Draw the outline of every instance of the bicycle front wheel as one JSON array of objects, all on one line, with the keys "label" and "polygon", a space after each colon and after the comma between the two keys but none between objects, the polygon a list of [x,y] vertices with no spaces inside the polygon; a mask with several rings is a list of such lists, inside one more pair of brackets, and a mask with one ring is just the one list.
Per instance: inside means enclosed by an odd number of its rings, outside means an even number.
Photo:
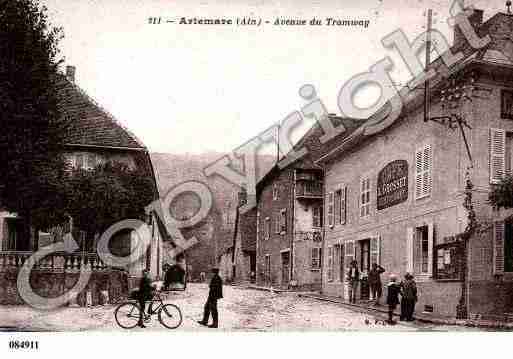
[{"label": "bicycle front wheel", "polygon": [[182,314],[180,309],[176,305],[170,304],[165,304],[160,310],[158,314],[158,318],[160,323],[165,327],[169,329],[173,329],[177,328],[181,325],[182,321]]},{"label": "bicycle front wheel", "polygon": [[131,329],[138,325],[140,319],[141,313],[139,306],[134,303],[125,303],[117,307],[115,311],[115,320],[119,326],[125,329]]}]

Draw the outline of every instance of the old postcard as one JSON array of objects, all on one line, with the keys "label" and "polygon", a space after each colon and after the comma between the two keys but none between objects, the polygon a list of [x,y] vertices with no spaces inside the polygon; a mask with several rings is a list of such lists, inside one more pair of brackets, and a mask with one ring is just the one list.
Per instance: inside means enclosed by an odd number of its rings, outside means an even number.
[{"label": "old postcard", "polygon": [[[265,332],[286,336],[288,332],[307,331],[314,338],[317,332],[362,332],[372,341],[376,333],[392,332],[391,340],[400,345],[406,332],[506,332],[513,330],[513,11],[511,0],[363,0],[359,1],[311,0],[177,0],[0,0],[0,336],[5,353],[39,353],[61,334],[71,335],[87,353],[97,340],[129,347],[132,333],[153,345],[179,336]],[[84,347],[84,333],[94,338]],[[160,347],[154,355],[168,353]]]}]

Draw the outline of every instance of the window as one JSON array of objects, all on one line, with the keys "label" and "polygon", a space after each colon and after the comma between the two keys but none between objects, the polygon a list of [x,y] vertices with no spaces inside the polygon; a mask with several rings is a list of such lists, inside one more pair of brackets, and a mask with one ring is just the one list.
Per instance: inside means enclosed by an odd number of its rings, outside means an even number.
[{"label": "window", "polygon": [[494,274],[502,274],[505,272],[513,272],[513,221],[501,221],[495,222],[494,231],[494,251],[493,256]]},{"label": "window", "polygon": [[371,267],[374,263],[380,264],[380,237],[372,237],[370,241],[370,263]]},{"label": "window", "polygon": [[311,248],[311,269],[315,269],[316,270],[321,268],[321,253],[322,249],[320,248]]},{"label": "window", "polygon": [[431,275],[433,266],[433,224],[429,224],[413,228],[408,228],[406,248],[407,248],[407,272],[414,273]]},{"label": "window", "polygon": [[317,228],[323,227],[322,226],[322,206],[314,206],[312,209],[312,214],[313,220],[312,227]]},{"label": "window", "polygon": [[340,201],[340,224],[346,224],[346,217],[347,209],[346,205],[347,201],[347,187],[345,186],[339,191],[341,192]]},{"label": "window", "polygon": [[431,145],[426,145],[416,151],[415,160],[416,165],[415,170],[415,184],[416,182],[415,197],[416,199],[420,199],[428,196],[431,194],[432,182],[432,154]]},{"label": "window", "polygon": [[507,132],[502,129],[491,128],[490,130],[489,145],[490,183],[495,184],[499,183],[503,179],[504,175],[511,175],[513,172],[513,132]]},{"label": "window", "polygon": [[439,280],[459,280],[461,277],[461,263],[463,263],[463,249],[461,241],[454,241],[454,236],[452,241],[436,245],[434,249],[435,257],[435,278]]},{"label": "window", "polygon": [[344,261],[346,266],[349,267],[351,261],[355,259],[355,246],[353,241],[349,241],[344,244],[345,250],[345,259]]},{"label": "window", "polygon": [[331,229],[333,227],[334,223],[334,194],[333,192],[329,192],[327,195],[327,215],[328,225]]},{"label": "window", "polygon": [[102,156],[92,153],[80,152],[82,153],[77,153],[69,157],[69,161],[74,168],[79,169],[93,169],[103,162]]},{"label": "window", "polygon": [[334,248],[330,246],[331,247],[328,247],[327,269],[327,273],[328,281],[333,281],[333,262]]},{"label": "window", "polygon": [[513,119],[513,91],[509,90],[502,90],[501,93],[501,118],[506,119]]},{"label": "window", "polygon": [[[344,281],[343,280],[344,272],[343,265],[344,261],[344,257],[343,252],[342,253],[343,248],[341,244],[336,244],[334,247],[334,256],[333,265],[334,267],[333,271],[334,273],[338,272],[338,280],[340,282]],[[337,270],[338,267],[338,271]]]},{"label": "window", "polygon": [[370,213],[370,178],[366,178],[361,180],[360,209],[360,217],[365,217],[369,215]]},{"label": "window", "polygon": [[287,211],[286,209],[282,209],[280,213],[280,233],[286,233],[287,229]]},{"label": "window", "polygon": [[281,232],[281,214],[276,214],[274,220],[274,231],[277,235],[278,234]]},{"label": "window", "polygon": [[266,217],[264,223],[264,239],[267,240],[270,238],[271,228],[271,222],[269,217]]},{"label": "window", "polygon": [[279,198],[279,189],[278,184],[273,184],[272,192],[273,200],[278,200]]}]

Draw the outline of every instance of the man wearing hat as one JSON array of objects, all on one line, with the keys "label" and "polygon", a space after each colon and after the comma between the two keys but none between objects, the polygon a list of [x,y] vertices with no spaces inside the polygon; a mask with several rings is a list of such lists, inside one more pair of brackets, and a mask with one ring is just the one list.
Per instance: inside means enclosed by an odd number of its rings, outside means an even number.
[{"label": "man wearing hat", "polygon": [[[204,311],[203,320],[197,322],[200,324],[206,326],[208,325],[209,328],[218,328],[218,316],[217,303],[218,299],[223,298],[222,291],[222,285],[223,285],[221,277],[219,275],[219,268],[215,267],[212,270],[213,276],[210,282],[209,288],[209,293],[207,301],[204,307]],[[209,326],[208,324],[210,313],[212,314],[213,323]]]}]

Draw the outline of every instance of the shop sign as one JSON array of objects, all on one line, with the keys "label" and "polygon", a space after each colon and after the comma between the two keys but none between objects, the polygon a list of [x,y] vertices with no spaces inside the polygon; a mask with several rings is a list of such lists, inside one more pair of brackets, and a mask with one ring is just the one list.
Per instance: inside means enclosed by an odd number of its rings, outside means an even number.
[{"label": "shop sign", "polygon": [[408,164],[406,160],[396,160],[388,164],[378,173],[377,186],[377,209],[380,210],[399,204],[407,200],[408,196]]}]

